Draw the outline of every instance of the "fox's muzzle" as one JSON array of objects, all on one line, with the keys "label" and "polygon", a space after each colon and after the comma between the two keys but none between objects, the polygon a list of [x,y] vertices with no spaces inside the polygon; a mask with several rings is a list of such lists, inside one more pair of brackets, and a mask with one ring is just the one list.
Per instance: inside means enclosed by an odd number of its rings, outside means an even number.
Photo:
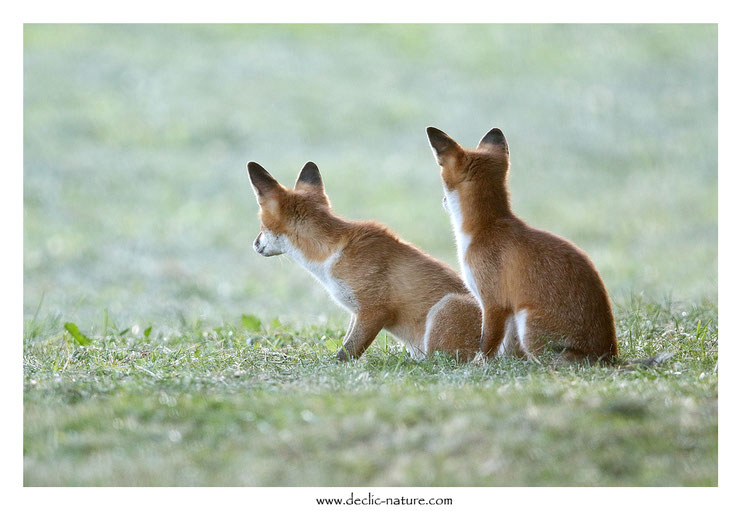
[{"label": "fox's muzzle", "polygon": [[265,231],[261,231],[255,240],[253,246],[255,251],[259,254],[265,257],[269,257],[282,254],[284,251],[282,246],[280,237],[277,237],[269,231]]},{"label": "fox's muzzle", "polygon": [[259,233],[254,242],[253,245],[256,252],[262,255],[262,249],[260,240],[262,233]]}]

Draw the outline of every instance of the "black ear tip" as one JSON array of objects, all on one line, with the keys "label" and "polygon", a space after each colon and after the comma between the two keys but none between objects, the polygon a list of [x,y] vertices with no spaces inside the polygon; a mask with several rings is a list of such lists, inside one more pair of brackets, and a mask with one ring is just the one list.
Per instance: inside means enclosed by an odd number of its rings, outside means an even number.
[{"label": "black ear tip", "polygon": [[273,180],[273,179],[269,172],[256,162],[250,161],[247,165],[247,171],[250,178],[254,181],[257,179],[266,179]]},{"label": "black ear tip", "polygon": [[502,146],[507,147],[506,139],[501,129],[499,128],[492,128],[485,135],[480,142],[480,146],[483,145]]},{"label": "black ear tip", "polygon": [[495,139],[504,138],[504,136],[503,132],[500,128],[494,127],[487,132],[487,133],[484,138],[491,139]]},{"label": "black ear tip", "polygon": [[433,144],[440,145],[441,148],[451,144],[452,140],[446,133],[439,129],[430,125],[427,129],[426,129],[429,141]]},{"label": "black ear tip", "polygon": [[297,187],[300,183],[304,183],[317,186],[323,186],[322,179],[318,166],[312,161],[307,161],[301,170],[297,179]]}]

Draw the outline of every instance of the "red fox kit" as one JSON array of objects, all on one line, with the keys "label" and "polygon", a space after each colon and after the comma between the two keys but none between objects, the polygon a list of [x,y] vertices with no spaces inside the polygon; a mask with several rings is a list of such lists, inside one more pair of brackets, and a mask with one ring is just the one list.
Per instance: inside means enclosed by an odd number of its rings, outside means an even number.
[{"label": "red fox kit", "polygon": [[506,181],[509,169],[509,149],[502,130],[495,128],[488,132],[474,150],[466,150],[438,128],[427,127],[430,144],[440,166],[444,189],[444,204],[450,215],[456,238],[460,266],[465,281],[482,308],[483,320],[480,344],[480,351],[488,357],[505,354],[529,358],[538,353],[548,341],[563,352],[562,357],[568,361],[613,359],[618,354],[614,321],[607,293],[598,272],[585,253],[565,239],[531,227],[512,213]]},{"label": "red fox kit", "polygon": [[247,167],[252,186],[260,208],[261,231],[254,242],[255,251],[264,256],[288,254],[319,280],[335,300],[351,313],[350,323],[337,359],[344,360],[361,356],[381,330],[385,329],[405,344],[408,351],[416,359],[436,351],[442,351],[464,359],[471,359],[477,351],[481,325],[481,314],[478,304],[454,270],[401,240],[380,224],[373,222],[347,221],[335,215],[331,209],[319,170],[314,163],[308,162],[301,170],[293,190],[283,187],[259,164],[250,161]]}]

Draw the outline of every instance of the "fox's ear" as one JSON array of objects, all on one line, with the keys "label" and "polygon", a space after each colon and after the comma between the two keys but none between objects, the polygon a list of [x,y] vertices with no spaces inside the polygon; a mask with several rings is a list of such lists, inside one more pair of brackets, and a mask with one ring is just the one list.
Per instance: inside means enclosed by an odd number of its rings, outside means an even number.
[{"label": "fox's ear", "polygon": [[439,165],[443,165],[445,160],[463,153],[462,147],[445,133],[439,129],[431,126],[426,129],[430,145],[437,160]]},{"label": "fox's ear", "polygon": [[310,187],[318,188],[320,191],[324,191],[324,187],[321,175],[317,165],[313,162],[309,161],[304,166],[300,172],[295,185],[295,189]]},{"label": "fox's ear", "polygon": [[502,131],[498,128],[492,128],[482,139],[478,144],[477,149],[503,149],[507,154],[509,151],[508,144]]},{"label": "fox's ear", "polygon": [[247,165],[247,169],[253,190],[259,202],[260,201],[280,189],[280,184],[259,164],[251,161]]}]

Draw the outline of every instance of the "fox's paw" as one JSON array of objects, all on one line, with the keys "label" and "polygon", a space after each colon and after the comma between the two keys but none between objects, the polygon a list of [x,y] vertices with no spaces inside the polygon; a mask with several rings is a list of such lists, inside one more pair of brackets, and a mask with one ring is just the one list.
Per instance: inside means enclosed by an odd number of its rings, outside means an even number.
[{"label": "fox's paw", "polygon": [[344,348],[341,348],[336,355],[336,359],[341,362],[348,362],[350,359],[347,352]]},{"label": "fox's paw", "polygon": [[475,356],[471,361],[472,365],[482,366],[486,365],[487,361],[487,360],[482,351],[478,351]]}]

